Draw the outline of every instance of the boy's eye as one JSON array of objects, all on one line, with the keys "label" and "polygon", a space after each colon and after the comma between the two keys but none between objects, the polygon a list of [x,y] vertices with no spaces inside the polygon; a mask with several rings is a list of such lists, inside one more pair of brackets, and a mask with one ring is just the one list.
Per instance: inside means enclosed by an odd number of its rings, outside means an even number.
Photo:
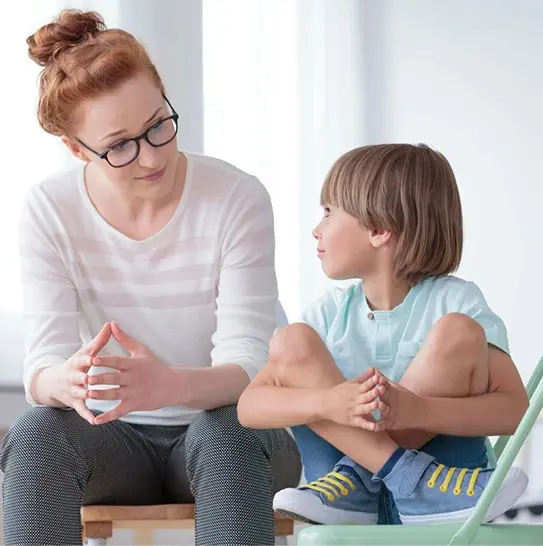
[{"label": "boy's eye", "polygon": [[324,208],[323,206],[324,216],[329,216],[331,211],[329,207],[325,206]]}]

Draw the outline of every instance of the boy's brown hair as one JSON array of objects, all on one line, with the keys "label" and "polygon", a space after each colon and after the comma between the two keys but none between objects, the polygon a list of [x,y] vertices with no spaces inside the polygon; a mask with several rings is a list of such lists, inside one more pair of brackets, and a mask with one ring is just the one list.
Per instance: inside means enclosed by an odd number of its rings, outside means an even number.
[{"label": "boy's brown hair", "polygon": [[334,163],[326,178],[321,193],[321,204],[337,206],[356,218],[365,229],[390,230],[397,239],[394,273],[397,278],[415,284],[427,277],[445,275],[455,271],[460,264],[463,242],[463,224],[460,197],[454,173],[447,159],[441,154],[425,145],[395,144],[382,144],[361,147],[347,152]]}]

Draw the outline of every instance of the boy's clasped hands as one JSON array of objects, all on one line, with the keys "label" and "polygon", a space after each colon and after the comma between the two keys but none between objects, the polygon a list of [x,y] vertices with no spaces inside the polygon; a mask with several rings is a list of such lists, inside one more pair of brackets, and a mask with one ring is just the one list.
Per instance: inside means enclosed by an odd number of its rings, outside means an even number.
[{"label": "boy's clasped hands", "polygon": [[[324,392],[322,412],[327,419],[343,425],[354,426],[367,430],[377,432],[387,430],[393,430],[415,428],[415,423],[419,422],[424,412],[424,398],[385,377],[380,371],[372,367],[356,378],[337,385]],[[373,412],[379,412],[379,419],[374,419]]]}]

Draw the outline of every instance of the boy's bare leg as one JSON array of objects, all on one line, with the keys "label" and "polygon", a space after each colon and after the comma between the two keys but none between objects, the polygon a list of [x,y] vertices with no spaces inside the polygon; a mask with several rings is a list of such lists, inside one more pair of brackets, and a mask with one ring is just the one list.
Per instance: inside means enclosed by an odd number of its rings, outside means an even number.
[{"label": "boy's bare leg", "polygon": [[[480,395],[487,392],[489,383],[489,361],[488,346],[483,328],[474,320],[466,315],[452,312],[440,319],[429,333],[423,346],[410,365],[400,382],[401,385],[421,396],[442,397],[464,397]],[[425,431],[411,430],[400,430],[388,432],[401,446],[410,449],[419,449],[436,435]]]},{"label": "boy's bare leg", "polygon": [[[401,382],[402,385],[424,396],[466,396],[480,394],[488,389],[488,351],[484,331],[472,318],[458,314],[451,314],[442,318],[430,332],[424,345],[413,361]],[[278,385],[312,389],[332,387],[345,381],[328,350],[316,332],[304,324],[292,324],[278,332],[272,339],[268,369]],[[377,472],[399,445],[408,448],[419,448],[430,440],[434,435],[424,431],[408,430],[389,433],[362,430],[358,428],[340,425],[330,421],[322,421],[308,425],[314,431],[341,451],[372,472]]]},{"label": "boy's bare leg", "polygon": [[[296,323],[281,329],[271,340],[268,368],[268,373],[274,378],[276,386],[321,389],[332,387],[346,381],[324,343],[314,330],[305,324]],[[386,432],[373,432],[338,424],[330,421],[321,421],[307,425],[316,433],[362,466],[374,473],[378,471],[396,450],[398,446]]]}]

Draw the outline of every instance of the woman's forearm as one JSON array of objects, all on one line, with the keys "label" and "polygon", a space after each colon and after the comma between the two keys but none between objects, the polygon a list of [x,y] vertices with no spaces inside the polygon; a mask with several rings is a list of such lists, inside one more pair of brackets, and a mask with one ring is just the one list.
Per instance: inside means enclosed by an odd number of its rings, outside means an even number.
[{"label": "woman's forearm", "polygon": [[324,391],[318,390],[281,387],[263,384],[251,384],[241,396],[238,405],[238,416],[240,423],[244,426],[252,428],[281,428],[312,423],[323,419],[323,409]]},{"label": "woman's forearm", "polygon": [[225,364],[204,368],[171,368],[172,378],[169,388],[168,402],[172,405],[181,405],[192,408],[206,410],[236,404],[241,394],[250,382],[247,374],[240,366],[233,364]]}]

